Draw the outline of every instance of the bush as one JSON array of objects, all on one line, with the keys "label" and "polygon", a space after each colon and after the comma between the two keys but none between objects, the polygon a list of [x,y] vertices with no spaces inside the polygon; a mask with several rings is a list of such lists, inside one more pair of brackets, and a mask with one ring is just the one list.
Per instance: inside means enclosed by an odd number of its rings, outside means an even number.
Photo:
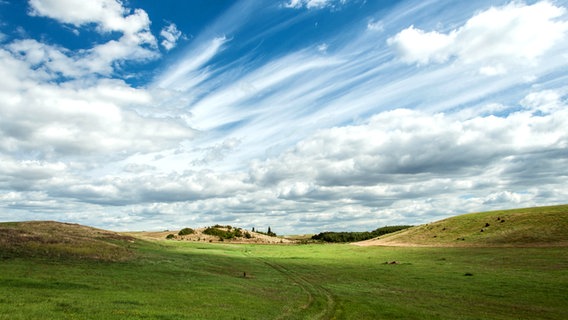
[{"label": "bush", "polygon": [[179,231],[178,235],[180,235],[180,236],[193,234],[195,231],[191,228],[184,228]]},{"label": "bush", "polygon": [[166,239],[174,239],[175,237],[175,235],[173,234],[168,234],[166,237]]},{"label": "bush", "polygon": [[[232,239],[236,237],[242,237],[244,236],[241,228],[235,228],[227,226],[223,226],[215,225],[216,226],[206,228],[203,232],[205,234],[219,237],[221,239]],[[226,231],[219,228],[226,228],[230,230]]]}]

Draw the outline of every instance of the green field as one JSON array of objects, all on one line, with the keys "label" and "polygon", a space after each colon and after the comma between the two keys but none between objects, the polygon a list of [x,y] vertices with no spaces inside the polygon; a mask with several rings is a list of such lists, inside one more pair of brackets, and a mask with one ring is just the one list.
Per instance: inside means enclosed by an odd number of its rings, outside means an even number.
[{"label": "green field", "polygon": [[[200,243],[185,241],[147,241],[80,226],[48,223],[24,224],[0,224],[0,319],[568,319],[568,247],[555,244],[565,236],[565,229],[556,234],[546,233],[550,243],[539,242],[537,247],[515,246],[483,247],[420,247],[356,246],[348,244],[269,245],[251,244]],[[474,225],[487,219],[490,215],[466,216],[467,220],[480,218]],[[500,223],[497,232],[509,236]],[[444,222],[448,231],[458,225]],[[509,226],[514,227],[513,218],[508,217]],[[518,218],[520,224],[526,223],[525,219]]]},{"label": "green field", "polygon": [[0,319],[307,319],[565,319],[568,312],[568,252],[566,248],[418,248],[360,247],[349,245],[232,245],[171,242],[161,244],[141,243],[136,247],[137,257],[129,261],[110,262],[76,259],[4,259],[0,265]]}]

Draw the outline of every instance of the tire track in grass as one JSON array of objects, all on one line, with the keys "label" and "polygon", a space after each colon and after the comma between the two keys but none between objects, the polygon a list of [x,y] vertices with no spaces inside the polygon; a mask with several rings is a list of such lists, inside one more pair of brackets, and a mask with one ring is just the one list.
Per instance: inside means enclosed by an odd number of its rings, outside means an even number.
[{"label": "tire track in grass", "polygon": [[[299,286],[308,296],[308,301],[303,305],[301,307],[299,312],[308,312],[314,309],[320,308],[323,309],[312,318],[314,319],[332,319],[335,313],[336,303],[335,299],[329,291],[323,287],[308,280],[294,271],[274,262],[271,262],[261,258],[256,258],[265,264],[282,274],[288,279]],[[279,319],[284,319],[290,316],[290,311],[287,313],[280,316]]]}]

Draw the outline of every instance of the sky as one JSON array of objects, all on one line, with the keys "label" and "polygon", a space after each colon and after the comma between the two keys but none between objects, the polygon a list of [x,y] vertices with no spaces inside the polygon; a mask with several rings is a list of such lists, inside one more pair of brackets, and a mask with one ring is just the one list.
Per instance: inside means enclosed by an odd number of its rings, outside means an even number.
[{"label": "sky", "polygon": [[113,230],[165,230],[223,224],[287,234],[369,230],[388,225],[425,223],[468,212],[568,203],[568,1],[332,0],[191,0],[89,0],[0,0],[0,221],[53,220],[83,224]]}]

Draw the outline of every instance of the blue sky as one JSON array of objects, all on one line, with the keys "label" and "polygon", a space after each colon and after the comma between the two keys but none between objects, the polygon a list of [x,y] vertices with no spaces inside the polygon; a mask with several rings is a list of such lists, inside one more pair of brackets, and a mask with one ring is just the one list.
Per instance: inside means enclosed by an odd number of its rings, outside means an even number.
[{"label": "blue sky", "polygon": [[333,0],[231,1],[0,0],[0,221],[61,220],[116,230],[155,230],[205,226],[217,223],[260,229],[270,226],[278,233],[302,233],[329,230],[370,230],[383,225],[424,223],[467,212],[566,203],[568,155],[568,1],[389,1]]}]

